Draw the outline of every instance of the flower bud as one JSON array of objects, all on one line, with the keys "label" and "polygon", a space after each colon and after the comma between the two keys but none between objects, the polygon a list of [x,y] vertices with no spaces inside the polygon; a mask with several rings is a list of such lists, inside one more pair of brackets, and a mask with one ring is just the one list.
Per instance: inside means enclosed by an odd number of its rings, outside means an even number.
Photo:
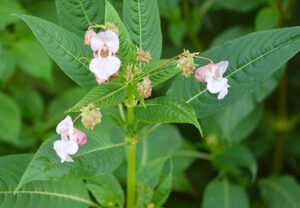
[{"label": "flower bud", "polygon": [[152,203],[151,203],[147,205],[147,208],[154,208],[156,206]]},{"label": "flower bud", "polygon": [[193,73],[195,69],[194,56],[198,54],[199,53],[191,53],[187,50],[184,50],[183,54],[180,57],[177,64],[177,67],[181,69],[182,73],[184,76],[188,77]]},{"label": "flower bud", "polygon": [[145,98],[146,98],[150,97],[152,92],[151,81],[149,77],[150,76],[148,76],[144,78],[142,82],[138,83],[138,91],[141,96]]},{"label": "flower bud", "polygon": [[125,77],[126,81],[129,81],[133,79],[134,77],[134,73],[132,73],[132,68],[133,66],[132,65],[128,65],[125,71]]},{"label": "flower bud", "polygon": [[97,34],[96,33],[96,31],[95,33],[92,29],[88,29],[85,34],[84,43],[86,45],[90,45],[92,37]]},{"label": "flower bud", "polygon": [[81,113],[82,120],[81,120],[83,125],[86,129],[90,129],[90,130],[94,128],[97,124],[101,122],[102,115],[99,109],[94,107],[94,104],[90,103],[87,107],[84,107],[80,109]]},{"label": "flower bud", "polygon": [[144,64],[145,63],[149,63],[151,59],[151,55],[150,52],[146,52],[140,48],[138,48],[137,51],[137,61],[138,61]]},{"label": "flower bud", "polygon": [[119,37],[119,32],[120,34],[118,27],[112,23],[110,22],[106,22],[105,24],[105,28],[106,30],[110,30],[117,34]]}]

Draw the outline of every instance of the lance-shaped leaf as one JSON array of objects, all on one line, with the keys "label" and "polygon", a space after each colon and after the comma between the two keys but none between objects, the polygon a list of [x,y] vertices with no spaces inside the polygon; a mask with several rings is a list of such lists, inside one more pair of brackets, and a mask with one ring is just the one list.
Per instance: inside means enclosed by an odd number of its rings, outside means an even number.
[{"label": "lance-shaped leaf", "polygon": [[53,142],[61,138],[58,135],[44,142],[32,159],[18,184],[16,190],[18,190],[25,184],[31,181],[42,180],[48,180],[53,179],[57,180],[64,179],[64,180],[71,179],[81,179],[102,174],[111,172],[119,166],[123,159],[123,150],[121,146],[125,145],[125,143],[114,144],[108,139],[91,132],[92,133],[87,133],[88,142],[83,146],[79,150],[76,154],[72,156],[74,162],[69,162],[61,163],[59,158],[53,148]]},{"label": "lance-shaped leaf", "polygon": [[81,58],[91,56],[92,52],[87,46],[84,46],[82,38],[79,37],[73,33],[56,25],[52,23],[39,18],[26,15],[19,15],[19,17],[23,19],[30,28],[36,37],[40,42],[50,56],[69,77],[82,87],[89,89],[96,85],[95,78],[90,71],[88,62]]},{"label": "lance-shaped leaf", "polygon": [[124,22],[127,27],[130,34],[135,45],[141,48],[145,51],[149,51],[151,54],[153,59],[157,59],[160,58],[162,47],[162,36],[161,31],[159,11],[157,3],[157,0],[124,0],[123,7],[123,16]]},{"label": "lance-shaped leaf", "polygon": [[17,208],[22,207],[24,208],[41,207],[45,208],[62,207],[87,208],[91,206],[98,207],[89,197],[86,187],[82,181],[61,182],[45,181],[37,181],[29,183],[16,192],[14,191],[21,177],[32,157],[31,155],[25,155],[13,155],[1,157],[0,160],[1,165],[0,168],[1,173],[0,178],[0,207],[5,208]]},{"label": "lance-shaped leaf", "polygon": [[165,63],[169,60],[156,60],[152,62],[143,67],[142,70],[143,74],[137,77],[136,80],[140,81],[144,77],[149,75],[151,81],[151,85],[154,86],[155,86],[171,78],[180,72],[180,70],[177,66],[177,62],[176,61],[172,61],[166,64]]},{"label": "lance-shaped leaf", "polygon": [[300,207],[300,187],[294,177],[287,175],[286,175],[274,178],[264,179],[259,182],[259,185],[260,191],[265,202],[270,208],[296,208]]},{"label": "lance-shaped leaf", "polygon": [[90,103],[96,101],[97,101],[96,107],[100,107],[102,109],[106,108],[111,107],[120,103],[126,98],[127,94],[127,86],[120,83],[114,82],[112,82],[108,84],[103,84],[99,85],[93,89],[70,109],[69,108],[68,112],[74,111],[76,112],[80,111],[80,108],[85,107]]},{"label": "lance-shaped leaf", "polygon": [[120,44],[120,48],[118,53],[120,54],[120,57],[122,61],[126,61],[125,60],[132,44],[131,39],[129,33],[120,18],[117,12],[111,4],[106,0],[105,1],[105,22],[110,22],[116,25],[118,28],[120,32],[119,36]]},{"label": "lance-shaped leaf", "polygon": [[[201,118],[213,113],[255,91],[263,81],[267,79],[270,75],[278,69],[291,58],[300,50],[300,27],[293,27],[287,28],[254,33],[248,35],[225,44],[219,47],[209,50],[201,55],[212,59],[216,62],[223,60],[229,60],[229,68],[224,75],[229,79],[229,84],[230,86],[228,94],[224,99],[218,100],[216,94],[210,94],[206,88],[206,84],[197,82],[193,76],[188,79],[182,76],[178,76],[174,82],[168,93],[168,95],[179,100],[189,103],[194,107],[198,118]],[[196,63],[202,65],[207,64],[206,62],[196,60]]]},{"label": "lance-shaped leaf", "polygon": [[80,36],[83,40],[85,32],[89,26],[96,24],[103,24],[104,18],[104,13],[105,9],[104,0],[56,0],[57,13],[61,26],[75,33]]},{"label": "lance-shaped leaf", "polygon": [[208,184],[208,185],[205,190],[203,200],[202,207],[205,208],[216,208],[214,207],[223,208],[248,208],[249,206],[249,201],[247,195],[245,191],[242,187],[238,185],[230,184],[228,180],[226,179],[222,179],[224,180],[214,180]]},{"label": "lance-shaped leaf", "polygon": [[195,112],[192,106],[186,103],[171,99],[167,97],[160,97],[148,100],[145,103],[146,108],[142,105],[138,105],[135,109],[135,115],[141,120],[145,122],[152,123],[189,123],[194,125],[200,132],[202,134],[201,128],[197,120]]}]

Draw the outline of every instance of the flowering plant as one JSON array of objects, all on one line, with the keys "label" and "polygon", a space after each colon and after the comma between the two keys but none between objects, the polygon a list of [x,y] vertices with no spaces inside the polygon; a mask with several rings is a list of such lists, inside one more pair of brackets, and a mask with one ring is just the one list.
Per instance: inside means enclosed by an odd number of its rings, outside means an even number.
[{"label": "flowering plant", "polygon": [[[211,130],[219,125],[231,125],[224,122],[208,122],[205,118],[235,104],[246,96],[251,96],[262,83],[299,51],[300,32],[299,27],[270,30],[251,34],[208,50],[191,52],[187,48],[172,58],[161,59],[162,39],[159,11],[156,0],[124,0],[123,22],[111,3],[107,0],[103,1],[88,0],[75,3],[71,0],[57,0],[57,7],[61,24],[60,26],[42,19],[27,15],[18,15],[29,27],[44,48],[65,74],[81,87],[89,91],[76,104],[65,112],[65,118],[57,124],[55,136],[45,141],[33,157],[26,156],[22,174],[15,177],[19,179],[10,192],[16,194],[32,193],[45,194],[49,197],[62,196],[61,201],[52,200],[52,207],[99,207],[156,208],[163,207],[172,189],[174,175],[178,176],[197,158],[211,161],[222,172],[209,186],[203,203],[205,208],[212,207],[211,197],[215,187],[219,188],[221,180],[233,192],[241,192],[241,205],[226,207],[245,207],[245,193],[242,187],[234,185],[233,177],[241,177],[247,184],[255,179],[257,171],[255,160],[249,151],[242,145],[227,142],[213,135]],[[176,128],[168,123],[186,123],[196,130],[195,137],[200,137],[204,144],[203,153],[193,145],[181,145],[181,138]],[[155,87],[173,78],[172,84],[163,96],[156,96]],[[45,183],[54,183],[53,190],[59,190],[54,194],[42,188]],[[64,182],[68,188],[73,187],[72,195],[63,195]],[[164,141],[162,131],[168,132],[168,140]],[[126,198],[122,187],[119,180],[126,185]],[[231,152],[238,153],[231,157]],[[249,176],[243,173],[244,168]],[[64,206],[58,205],[60,201]]]}]

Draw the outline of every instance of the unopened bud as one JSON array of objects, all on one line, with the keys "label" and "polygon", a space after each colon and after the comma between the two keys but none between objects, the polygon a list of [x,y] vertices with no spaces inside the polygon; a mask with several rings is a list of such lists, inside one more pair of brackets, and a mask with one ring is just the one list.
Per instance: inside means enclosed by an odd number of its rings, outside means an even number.
[{"label": "unopened bud", "polygon": [[142,82],[138,83],[138,91],[141,96],[145,98],[146,98],[150,97],[152,92],[151,81],[149,77],[150,76],[148,76],[144,78]]},{"label": "unopened bud", "polygon": [[86,45],[90,45],[92,37],[97,34],[96,33],[96,31],[95,33],[92,29],[88,29],[85,34],[84,43]]},{"label": "unopened bud", "polygon": [[94,104],[91,103],[86,107],[81,108],[81,112],[82,120],[81,120],[83,125],[86,129],[90,129],[90,130],[94,128],[97,124],[101,122],[102,115],[99,109],[100,108],[95,108]]},{"label": "unopened bud", "polygon": [[149,63],[151,59],[151,55],[150,52],[146,52],[140,48],[138,48],[137,51],[137,61],[141,62],[142,63]]},{"label": "unopened bud", "polygon": [[132,70],[133,66],[132,65],[128,65],[125,71],[125,77],[126,81],[129,81],[133,79],[134,77],[134,73],[132,73]]},{"label": "unopened bud", "polygon": [[177,66],[180,70],[181,68],[182,73],[184,76],[188,77],[193,73],[195,69],[194,56],[198,54],[199,53],[190,53],[188,50],[184,50],[183,54],[180,57],[178,61]]},{"label": "unopened bud", "polygon": [[152,203],[151,203],[147,205],[147,208],[154,208],[156,206]]},{"label": "unopened bud", "polygon": [[120,32],[119,33],[119,28],[117,26],[110,22],[106,22],[105,24],[105,28],[106,30],[110,30],[114,32],[119,36]]}]

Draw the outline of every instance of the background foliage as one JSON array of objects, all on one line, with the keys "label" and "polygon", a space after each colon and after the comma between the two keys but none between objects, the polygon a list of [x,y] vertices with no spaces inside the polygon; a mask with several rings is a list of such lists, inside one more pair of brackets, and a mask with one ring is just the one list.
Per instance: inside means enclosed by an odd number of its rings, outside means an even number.
[{"label": "background foliage", "polygon": [[[268,55],[268,63],[257,66],[266,70],[252,72],[271,75],[253,91],[250,84],[238,89],[233,84],[228,96],[235,100],[235,104],[220,102],[218,112],[201,99],[189,103],[196,108],[196,115],[190,112],[190,105],[182,105],[182,110],[188,114],[183,119],[187,124],[166,124],[159,127],[138,144],[138,204],[154,202],[159,207],[167,201],[164,207],[180,207],[281,208],[300,208],[299,194],[300,160],[300,134],[299,129],[300,109],[299,80],[300,56],[296,55],[288,63],[283,64],[299,50],[300,44],[298,39],[297,44],[281,48],[279,52]],[[50,24],[45,27],[45,21],[35,25],[34,34],[40,39],[50,38],[67,40],[64,44],[72,45],[72,53],[82,52],[84,28],[85,22],[77,26],[78,21],[64,11],[73,6],[72,1],[24,0],[0,0],[0,156],[1,180],[9,181],[0,186],[0,204],[4,203],[3,207],[17,207],[23,204],[37,203],[38,200],[55,204],[78,207],[96,206],[95,201],[106,207],[120,206],[124,204],[124,192],[122,188],[125,181],[126,164],[120,156],[123,152],[122,147],[105,151],[97,151],[106,145],[113,145],[123,140],[124,132],[114,124],[114,109],[104,112],[105,118],[101,125],[88,134],[89,139],[87,152],[78,152],[78,159],[90,169],[96,166],[95,172],[106,174],[83,181],[69,182],[41,181],[47,179],[61,179],[65,177],[76,179],[88,178],[92,172],[83,172],[74,175],[66,169],[81,170],[75,164],[61,165],[53,161],[39,161],[39,154],[55,154],[49,150],[55,137],[55,127],[60,120],[64,118],[64,112],[76,104],[75,109],[85,105],[87,100],[81,100],[96,83],[91,76],[83,80],[77,72],[86,73],[88,65],[84,60],[79,60],[52,45],[54,63],[21,19],[10,13],[29,14],[62,25],[66,30]],[[141,36],[136,36],[139,26],[131,22],[129,11],[131,5],[125,0],[126,8],[121,0],[117,0],[112,3],[130,31],[119,38],[127,41],[130,34],[135,44],[147,46],[155,58],[170,58],[181,52],[184,48],[194,51],[206,51],[207,56],[229,60],[233,53],[241,54],[238,63],[232,63],[233,71],[245,65],[246,57],[255,57],[252,51],[260,50],[257,45],[261,41],[265,41],[264,48],[270,48],[277,33],[269,31],[258,37],[247,36],[243,43],[232,41],[249,33],[283,27],[300,25],[300,1],[293,0],[157,0],[159,10],[150,11],[155,22],[160,12],[161,24],[151,25],[151,34],[143,30]],[[184,91],[180,94],[177,89],[193,88],[192,81],[179,77],[154,87],[154,96],[167,95],[183,101],[189,100],[191,96]],[[32,201],[13,201],[9,197],[1,195],[2,189],[12,190],[21,184],[25,184],[19,191],[19,194],[30,193]],[[105,15],[98,12],[105,5],[100,3],[97,8],[87,6],[92,24],[113,18],[114,11]],[[165,122],[145,113],[138,106],[135,113],[141,120],[151,122]],[[286,41],[299,34],[299,29],[281,30],[280,41]],[[159,98],[144,103],[151,110],[151,104],[175,105]],[[35,192],[50,192],[54,190],[58,195],[45,195],[41,198],[36,198]],[[94,158],[102,158],[97,165],[85,158],[88,153]],[[176,123],[176,118],[166,116],[178,113],[165,111],[165,119]],[[51,30],[62,30],[66,37],[57,37]],[[199,117],[205,139],[200,137],[197,119]],[[254,83],[262,81],[246,77],[242,81]],[[120,101],[103,102],[101,107],[107,107]],[[162,82],[153,74],[151,78],[155,85]],[[130,51],[129,45],[123,44],[120,51]],[[27,24],[36,19],[30,17],[22,17]],[[227,47],[215,48],[228,41],[232,43]],[[173,188],[169,200],[165,196],[170,190],[172,184]],[[52,138],[43,144],[36,155],[32,156],[47,138]],[[66,200],[59,201],[61,195],[69,195]],[[146,36],[152,36],[156,44],[151,43]],[[88,191],[96,197],[94,201],[88,196]],[[170,74],[178,73],[169,66]],[[111,83],[111,90],[118,87],[115,83]],[[114,174],[106,173],[118,167]],[[97,133],[104,137],[100,140],[96,137]],[[46,170],[47,174],[39,174],[40,170]],[[159,26],[162,30],[162,36],[158,35]],[[125,96],[126,92],[121,91],[119,97]],[[101,86],[92,90],[101,92]],[[84,189],[84,194],[75,190]],[[174,80],[179,84],[171,86]],[[244,48],[237,51],[242,43]],[[9,155],[23,153],[27,155]],[[56,168],[62,170],[57,174]],[[68,62],[60,57],[68,58]],[[148,8],[146,4],[141,8]]]}]

